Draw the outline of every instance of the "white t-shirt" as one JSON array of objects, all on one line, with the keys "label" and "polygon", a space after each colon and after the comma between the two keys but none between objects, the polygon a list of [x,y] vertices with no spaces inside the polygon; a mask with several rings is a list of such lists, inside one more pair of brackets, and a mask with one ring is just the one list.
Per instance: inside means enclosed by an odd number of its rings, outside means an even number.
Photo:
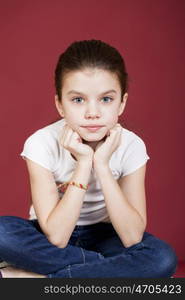
[{"label": "white t-shirt", "polygon": [[[70,181],[76,166],[77,162],[72,156],[70,152],[60,145],[59,141],[61,129],[66,123],[65,119],[62,119],[54,123],[46,126],[36,131],[26,139],[23,150],[20,154],[25,160],[25,156],[43,167],[51,171],[57,184]],[[116,180],[123,176],[130,174],[145,164],[150,157],[147,154],[145,144],[142,139],[133,132],[122,127],[122,131],[121,144],[112,155],[109,162],[109,166],[112,172],[113,176]],[[85,194],[84,199],[79,218],[76,225],[84,225],[93,224],[99,222],[110,222],[109,218],[100,184],[93,168],[89,180],[89,188]],[[31,205],[29,213],[29,219],[37,219],[33,205]],[[63,194],[60,190],[59,193],[60,198],[62,198]]]}]

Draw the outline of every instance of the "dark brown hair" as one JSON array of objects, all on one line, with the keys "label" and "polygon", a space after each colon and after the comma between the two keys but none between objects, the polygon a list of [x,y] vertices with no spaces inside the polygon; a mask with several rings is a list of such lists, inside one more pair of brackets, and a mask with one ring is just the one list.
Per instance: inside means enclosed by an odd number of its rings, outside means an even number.
[{"label": "dark brown hair", "polygon": [[61,101],[62,95],[62,83],[65,75],[69,72],[73,71],[82,70],[86,68],[98,68],[109,71],[116,74],[118,78],[120,84],[121,90],[121,100],[128,88],[128,75],[126,71],[125,63],[123,58],[120,54],[117,49],[102,41],[93,39],[91,40],[75,41],[60,55],[56,66],[55,73],[55,85],[56,93],[58,96],[59,101]]}]

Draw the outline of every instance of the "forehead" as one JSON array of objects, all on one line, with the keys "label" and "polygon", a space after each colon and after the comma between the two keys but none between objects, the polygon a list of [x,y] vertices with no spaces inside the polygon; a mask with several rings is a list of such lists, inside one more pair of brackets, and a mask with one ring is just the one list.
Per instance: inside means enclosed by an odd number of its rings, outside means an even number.
[{"label": "forehead", "polygon": [[105,89],[109,90],[113,89],[120,90],[120,87],[118,78],[116,74],[109,71],[96,68],[90,68],[76,71],[72,71],[66,74],[63,80],[62,85],[62,90],[67,93],[71,90],[79,90],[84,92],[97,91],[105,90]]}]

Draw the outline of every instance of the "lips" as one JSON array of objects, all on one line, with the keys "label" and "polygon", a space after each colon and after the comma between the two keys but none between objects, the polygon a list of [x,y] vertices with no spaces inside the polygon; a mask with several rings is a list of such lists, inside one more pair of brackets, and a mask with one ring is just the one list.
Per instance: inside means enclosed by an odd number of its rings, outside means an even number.
[{"label": "lips", "polygon": [[102,128],[103,127],[105,126],[99,125],[88,125],[86,126],[80,126],[86,129],[91,132],[95,132]]}]

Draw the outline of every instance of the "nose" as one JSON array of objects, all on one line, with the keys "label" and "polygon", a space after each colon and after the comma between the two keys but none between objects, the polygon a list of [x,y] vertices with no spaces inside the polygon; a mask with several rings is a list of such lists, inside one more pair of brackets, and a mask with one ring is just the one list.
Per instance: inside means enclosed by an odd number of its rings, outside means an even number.
[{"label": "nose", "polygon": [[97,105],[98,104],[92,103],[88,104],[88,105],[85,112],[85,118],[88,119],[93,119],[100,118],[101,114]]}]

